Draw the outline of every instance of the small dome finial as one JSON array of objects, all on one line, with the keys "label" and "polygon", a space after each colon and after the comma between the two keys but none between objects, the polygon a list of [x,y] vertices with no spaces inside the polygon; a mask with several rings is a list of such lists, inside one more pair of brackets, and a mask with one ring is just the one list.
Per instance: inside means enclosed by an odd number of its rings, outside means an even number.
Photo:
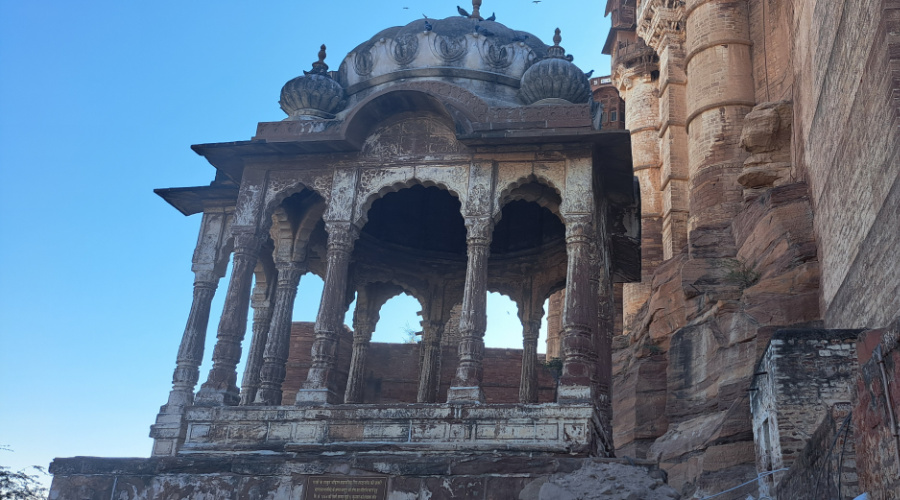
[{"label": "small dome finial", "polygon": [[473,18],[477,19],[481,19],[480,12],[480,7],[482,4],[482,0],[472,0],[473,10],[473,11],[470,17]]},{"label": "small dome finial", "polygon": [[561,30],[558,28],[556,28],[553,38],[554,45],[548,48],[548,57],[559,58],[566,58],[565,49],[560,46],[561,40]]},{"label": "small dome finial", "polygon": [[[312,70],[307,73],[316,74],[326,74],[328,70],[328,65],[324,61],[326,57],[326,45],[322,44],[318,53],[318,61],[312,63]],[[308,72],[304,72],[305,74]]]}]

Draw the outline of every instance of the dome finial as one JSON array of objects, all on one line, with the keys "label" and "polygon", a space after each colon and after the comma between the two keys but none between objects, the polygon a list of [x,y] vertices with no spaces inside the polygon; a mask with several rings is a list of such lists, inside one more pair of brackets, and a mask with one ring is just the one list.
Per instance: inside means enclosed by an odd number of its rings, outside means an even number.
[{"label": "dome finial", "polygon": [[328,70],[328,65],[324,61],[326,57],[326,45],[322,44],[318,53],[318,61],[312,63],[312,70],[309,72],[303,72],[306,74],[326,74]]},{"label": "dome finial", "polygon": [[481,19],[480,12],[480,7],[482,4],[482,0],[472,0],[473,10],[473,11],[470,17],[473,18],[477,19]]},{"label": "dome finial", "polygon": [[560,46],[562,39],[561,34],[561,30],[558,28],[556,28],[553,38],[554,45],[548,48],[548,57],[559,58],[566,58],[565,49]]}]

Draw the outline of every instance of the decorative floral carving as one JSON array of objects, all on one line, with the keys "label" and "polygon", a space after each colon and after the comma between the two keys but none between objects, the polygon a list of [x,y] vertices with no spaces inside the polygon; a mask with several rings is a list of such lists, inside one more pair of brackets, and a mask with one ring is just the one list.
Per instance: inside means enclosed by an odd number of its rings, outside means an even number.
[{"label": "decorative floral carving", "polygon": [[370,75],[374,67],[374,59],[370,49],[365,49],[355,54],[354,59],[354,71],[360,76],[366,76]]},{"label": "decorative floral carving", "polygon": [[412,62],[416,57],[418,50],[418,36],[416,35],[407,33],[393,40],[392,55],[396,62],[401,65],[406,65]]},{"label": "decorative floral carving", "polygon": [[513,59],[513,55],[509,49],[505,46],[497,43],[490,38],[486,38],[482,45],[482,49],[481,52],[483,60],[491,67],[495,69],[504,69],[511,65]]},{"label": "decorative floral carving", "polygon": [[451,62],[456,61],[464,57],[467,52],[468,46],[466,36],[437,36],[434,41],[434,46],[439,56],[446,62]]}]

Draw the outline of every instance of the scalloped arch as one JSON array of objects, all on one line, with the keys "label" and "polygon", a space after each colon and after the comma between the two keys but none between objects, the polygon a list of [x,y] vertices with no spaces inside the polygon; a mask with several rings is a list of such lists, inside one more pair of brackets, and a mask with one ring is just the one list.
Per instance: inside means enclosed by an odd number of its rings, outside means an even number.
[{"label": "scalloped arch", "polygon": [[[315,186],[303,181],[295,181],[295,182],[275,190],[267,194],[262,213],[262,220],[270,223],[272,220],[272,216],[277,208],[280,207],[284,200],[295,194],[308,190],[314,193],[324,201],[329,200],[330,194],[323,186]],[[260,229],[269,229],[267,227]]]},{"label": "scalloped arch", "polygon": [[380,186],[360,195],[362,203],[358,203],[358,212],[353,222],[359,229],[363,228],[368,221],[368,213],[374,202],[390,193],[400,191],[418,185],[425,187],[436,187],[447,192],[461,202],[461,206],[464,206],[464,198],[460,196],[460,187],[454,188],[445,183],[446,182],[427,179],[420,179],[417,175],[404,181],[394,182]]},{"label": "scalloped arch", "polygon": [[[560,207],[563,197],[561,190],[547,177],[532,173],[528,175],[523,176],[508,184],[500,191],[496,199],[495,207],[492,216],[496,223],[500,219],[503,207],[509,203],[518,199],[522,199],[535,202],[539,205],[546,208],[559,217],[562,222],[565,222],[565,218],[561,212]],[[513,197],[513,192],[519,188],[532,183],[551,189],[560,198],[557,200],[549,200],[542,196],[535,199],[530,199]]]}]

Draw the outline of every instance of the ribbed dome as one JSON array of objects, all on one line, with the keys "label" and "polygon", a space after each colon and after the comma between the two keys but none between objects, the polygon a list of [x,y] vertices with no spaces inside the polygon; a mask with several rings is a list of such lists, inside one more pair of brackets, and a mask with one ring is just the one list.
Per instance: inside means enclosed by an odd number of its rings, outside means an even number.
[{"label": "ribbed dome", "polygon": [[342,86],[328,75],[328,65],[324,63],[326,46],[322,45],[318,55],[320,59],[313,64],[310,72],[304,71],[304,75],[295,78],[289,81],[283,86],[279,103],[283,111],[289,115],[289,120],[297,120],[331,118],[342,109],[345,103],[345,92]]},{"label": "ribbed dome", "polygon": [[571,56],[566,56],[565,51],[559,44],[561,40],[560,31],[557,27],[554,37],[554,46],[549,48],[547,57],[531,65],[522,76],[519,97],[526,104],[532,104],[549,99],[560,99],[573,103],[585,103],[591,98],[590,86],[587,76],[575,65],[571,61]]},{"label": "ribbed dome", "polygon": [[442,78],[473,81],[467,89],[489,100],[508,102],[515,102],[519,81],[527,68],[535,61],[546,57],[548,46],[535,36],[526,32],[515,30],[493,20],[493,15],[484,20],[474,12],[468,16],[459,15],[443,19],[419,18],[405,25],[382,30],[353,49],[342,62],[337,78],[351,96],[399,80],[431,79]]}]

